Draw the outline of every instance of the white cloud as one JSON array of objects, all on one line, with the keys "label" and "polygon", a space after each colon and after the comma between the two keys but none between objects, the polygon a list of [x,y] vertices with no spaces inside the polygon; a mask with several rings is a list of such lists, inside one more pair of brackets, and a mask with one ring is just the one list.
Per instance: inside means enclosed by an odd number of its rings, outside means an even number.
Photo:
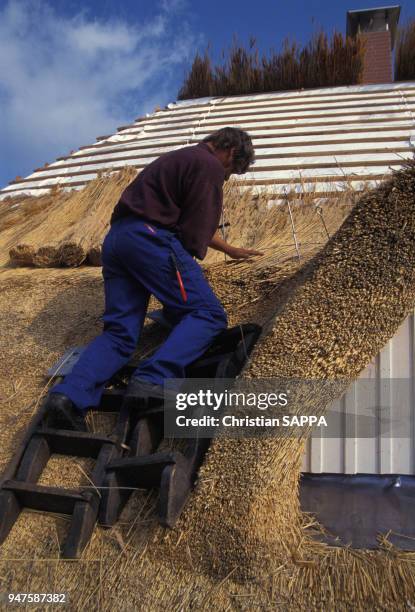
[{"label": "white cloud", "polygon": [[178,82],[183,73],[183,61],[193,54],[194,38],[181,14],[178,20],[175,11],[182,11],[184,7],[182,0],[164,1],[151,19],[140,24],[118,20],[104,21],[95,20],[82,14],[70,17],[58,15],[52,6],[41,0],[10,0],[0,12],[0,164],[2,168],[0,187],[17,173],[23,175],[32,171],[34,165],[40,165],[79,146],[93,142],[96,136],[113,132],[116,126],[131,120],[148,109],[149,104],[161,104],[175,96]]},{"label": "white cloud", "polygon": [[188,1],[186,0],[161,0],[160,4],[162,8],[165,12],[178,12],[188,7]]}]

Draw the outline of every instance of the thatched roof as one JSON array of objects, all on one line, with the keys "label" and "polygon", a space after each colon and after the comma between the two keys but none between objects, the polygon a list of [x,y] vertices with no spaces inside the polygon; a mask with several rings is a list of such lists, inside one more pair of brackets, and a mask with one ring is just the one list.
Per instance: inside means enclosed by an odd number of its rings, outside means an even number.
[{"label": "thatched roof", "polygon": [[[403,608],[413,601],[414,553],[400,552],[385,537],[378,551],[357,551],[320,544],[312,537],[323,530],[315,519],[300,510],[298,483],[305,440],[271,438],[267,440],[215,440],[210,449],[197,486],[175,531],[165,532],[153,520],[154,493],[137,492],[131,499],[118,524],[108,532],[98,528],[80,562],[59,561],[59,545],[66,527],[65,519],[23,513],[7,541],[0,548],[0,572],[5,590],[31,592],[69,591],[73,609],[210,609],[249,610],[255,607],[293,609],[350,609]],[[248,208],[237,207],[242,193],[228,203],[228,214],[236,219],[229,232],[265,249],[266,256],[251,263],[231,263],[217,260],[207,270],[209,279],[229,313],[230,325],[252,320],[264,326],[263,335],[243,376],[325,377],[332,380],[355,378],[400,326],[415,304],[414,165],[358,198],[350,189],[341,201],[328,200],[319,212],[311,198],[298,204],[269,207],[269,199],[247,195]],[[82,268],[78,270],[3,268],[1,272],[0,314],[5,345],[0,354],[0,369],[2,465],[7,462],[23,429],[45,391],[44,371],[70,346],[87,342],[99,331],[102,308],[102,280],[99,268]],[[42,476],[42,483],[88,487],[90,464],[55,458]],[[393,116],[398,88],[392,85],[363,94],[394,97],[385,130],[377,123],[369,138],[389,138],[389,144],[402,141],[409,152],[410,121],[399,106],[401,134],[397,136]],[[130,129],[91,148],[93,154],[102,147],[136,151],[139,127],[132,143]],[[45,233],[32,220],[49,209],[49,199],[32,216],[21,215],[24,231],[39,229],[36,240]],[[139,350],[144,352],[162,339],[160,330],[148,324]],[[184,103],[154,115],[159,136],[163,133],[159,117],[166,113],[189,113],[193,104]],[[255,171],[256,179],[279,182],[272,168]],[[355,132],[344,133],[348,123],[335,127],[334,119],[329,129],[346,141]],[[90,427],[105,431],[108,425],[92,413]],[[208,100],[202,103],[206,122],[217,105]],[[368,115],[359,121],[361,139],[368,136]],[[239,98],[222,102],[237,109],[248,101]],[[322,411],[335,398],[322,396],[318,409]],[[253,96],[248,105],[264,104],[264,96]],[[348,88],[350,96],[363,97],[362,89]],[[7,211],[6,223],[16,224],[13,211]],[[415,91],[415,86],[405,85],[407,100]],[[311,136],[303,124],[300,143]],[[342,91],[326,90],[327,96],[346,95]],[[298,92],[303,103],[313,92]],[[199,126],[200,114],[196,109],[193,128]],[[186,126],[178,140],[189,140]],[[99,180],[90,189],[106,189]],[[2,249],[14,241],[8,233]],[[210,132],[215,121],[200,126]],[[273,152],[278,148],[278,138],[273,134]],[[78,204],[85,205],[81,191]],[[248,209],[251,219],[240,212]],[[269,140],[261,134],[257,141]]]}]

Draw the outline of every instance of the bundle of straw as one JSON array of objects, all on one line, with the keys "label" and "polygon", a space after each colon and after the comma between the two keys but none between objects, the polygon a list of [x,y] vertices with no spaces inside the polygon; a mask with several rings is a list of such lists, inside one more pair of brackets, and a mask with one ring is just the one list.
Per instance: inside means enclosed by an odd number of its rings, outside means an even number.
[{"label": "bundle of straw", "polygon": [[[59,202],[62,206],[70,194],[61,191],[56,187],[48,194],[36,197],[14,197],[8,198],[0,203],[0,266],[5,265],[9,260],[9,250],[16,246],[24,236],[36,229],[45,222],[54,203]],[[24,255],[21,262],[24,266]]]},{"label": "bundle of straw", "polygon": [[223,65],[213,66],[208,49],[202,58],[197,52],[192,65],[178,94],[178,99],[184,99],[211,96],[233,95],[316,87],[322,87],[354,84],[361,82],[364,54],[364,46],[361,37],[344,37],[340,32],[334,32],[330,40],[325,33],[321,32],[314,35],[308,43],[303,47],[286,39],[280,53],[272,51],[260,58],[254,37],[249,42],[248,47],[243,47],[235,38],[228,54],[222,53],[225,60]]},{"label": "bundle of straw", "polygon": [[399,81],[406,80],[411,80],[415,78],[415,19],[410,20],[398,31],[398,38],[395,53],[395,80]]},{"label": "bundle of straw", "polygon": [[85,188],[54,198],[53,205],[48,207],[47,214],[38,225],[26,233],[18,244],[9,250],[12,263],[19,265],[32,265],[40,267],[71,266],[78,266],[87,259],[89,250],[94,249],[100,249],[100,245],[109,225],[110,217],[113,209],[125,187],[129,184],[136,174],[136,169],[128,167],[118,172],[103,174],[87,184]]},{"label": "bundle of straw", "polygon": [[124,189],[133,179],[137,173],[136,169],[127,167],[121,171],[107,178],[103,178],[97,185],[93,195],[90,199],[90,205],[86,215],[64,235],[60,242],[57,252],[57,258],[64,266],[77,266],[86,261],[93,265],[101,265],[101,245],[104,237],[109,227],[109,221],[115,205]]}]

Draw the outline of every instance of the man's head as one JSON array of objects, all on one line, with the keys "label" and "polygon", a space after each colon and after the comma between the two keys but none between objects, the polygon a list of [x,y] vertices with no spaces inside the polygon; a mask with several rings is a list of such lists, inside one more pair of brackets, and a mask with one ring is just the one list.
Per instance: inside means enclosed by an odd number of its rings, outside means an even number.
[{"label": "man's head", "polygon": [[245,173],[254,161],[255,157],[254,150],[251,139],[248,133],[238,128],[226,127],[214,132],[203,139],[203,142],[207,143],[224,166],[225,170],[225,179],[227,180],[231,174],[241,174]]}]

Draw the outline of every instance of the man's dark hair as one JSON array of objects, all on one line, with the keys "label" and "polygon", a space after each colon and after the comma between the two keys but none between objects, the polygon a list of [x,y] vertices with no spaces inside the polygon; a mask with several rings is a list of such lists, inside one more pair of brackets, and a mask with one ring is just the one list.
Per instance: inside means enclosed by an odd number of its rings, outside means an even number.
[{"label": "man's dark hair", "polygon": [[248,133],[238,128],[226,127],[214,132],[203,139],[203,142],[209,142],[217,149],[225,150],[235,147],[235,152],[233,157],[235,173],[242,174],[246,172],[255,159],[255,155],[252,141]]}]

